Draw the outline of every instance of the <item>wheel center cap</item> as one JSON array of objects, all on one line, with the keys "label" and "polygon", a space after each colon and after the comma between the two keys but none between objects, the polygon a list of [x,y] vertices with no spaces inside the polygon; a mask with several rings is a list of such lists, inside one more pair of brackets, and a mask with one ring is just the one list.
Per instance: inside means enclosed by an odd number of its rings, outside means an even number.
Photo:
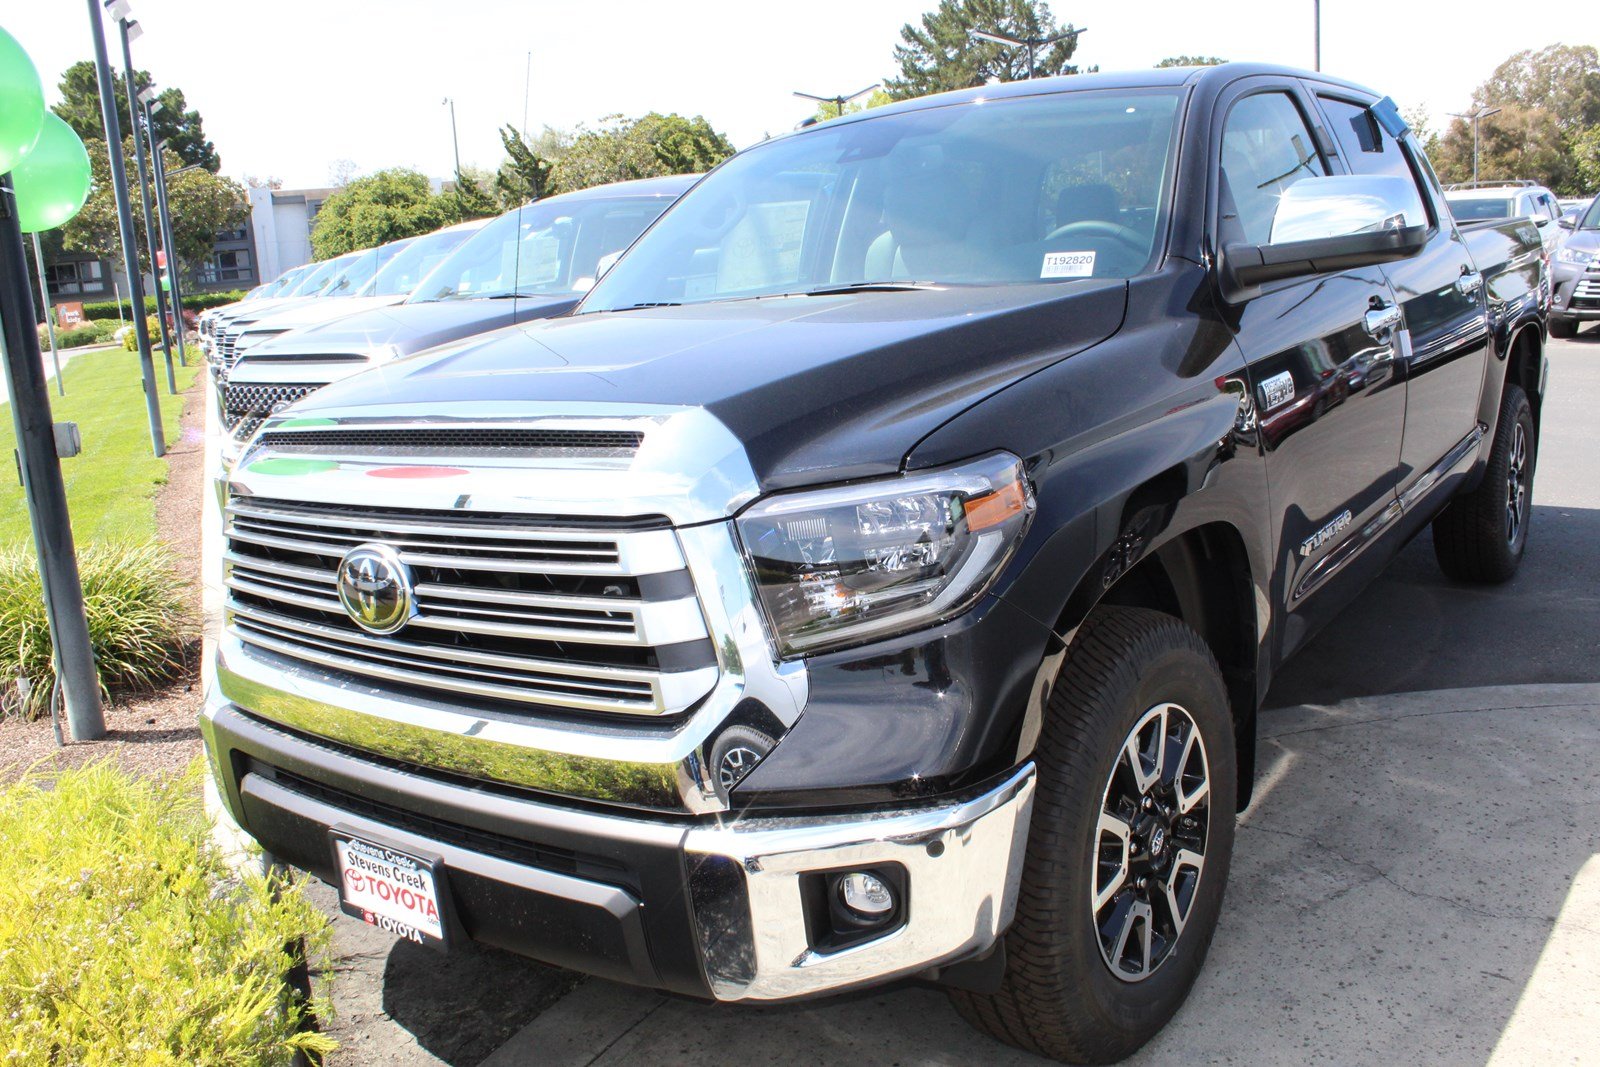
[{"label": "wheel center cap", "polygon": [[1150,853],[1152,857],[1160,857],[1164,852],[1167,842],[1167,833],[1164,827],[1158,825],[1151,832],[1149,844]]}]

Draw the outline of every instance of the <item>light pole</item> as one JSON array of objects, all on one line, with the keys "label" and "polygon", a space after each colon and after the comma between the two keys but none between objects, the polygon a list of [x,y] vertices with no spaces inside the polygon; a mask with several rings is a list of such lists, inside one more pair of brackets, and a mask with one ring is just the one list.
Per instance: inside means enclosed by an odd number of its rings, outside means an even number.
[{"label": "light pole", "polygon": [[157,288],[158,327],[160,332],[170,394],[177,393],[172,358],[172,346],[165,315],[159,313],[160,303],[159,282],[156,278],[156,250],[158,242],[152,216],[144,134],[140,117],[140,104],[131,52],[131,41],[142,35],[142,28],[137,21],[127,18],[127,0],[111,0],[108,5],[118,22],[124,59],[126,87],[129,109],[129,120],[139,183],[148,254],[153,280]]},{"label": "light pole", "polygon": [[1481,120],[1501,111],[1500,107],[1489,107],[1486,105],[1475,108],[1471,113],[1450,113],[1452,117],[1463,119],[1471,122],[1473,138],[1473,160],[1472,181],[1475,186],[1479,179],[1479,124]]},{"label": "light pole", "polygon": [[999,34],[974,29],[969,31],[969,35],[973,38],[1007,46],[1025,48],[1027,52],[1027,80],[1034,78],[1036,50],[1070,37],[1075,38],[1089,28],[1084,27],[1067,31],[1047,38],[1033,37],[1014,38]]},{"label": "light pole", "polygon": [[[166,448],[147,324],[143,312],[143,288],[138,266],[137,247],[121,145],[121,131],[115,103],[110,65],[98,0],[86,0],[92,31],[103,123],[107,141],[109,167],[117,210],[119,234],[124,260],[128,267],[131,301],[136,313],[132,316],[135,340],[139,355],[153,454],[159,458],[165,454]],[[115,0],[115,6],[125,13],[128,7],[123,0]]]},{"label": "light pole", "polygon": [[461,172],[461,167],[459,153],[459,146],[455,111],[453,98],[445,97],[441,103],[449,107],[450,111],[452,130],[452,137],[456,175],[459,182]]},{"label": "light pole", "polygon": [[[153,114],[163,106],[155,97],[153,89],[146,89],[140,96],[140,102],[144,105],[145,123],[151,135],[152,145],[151,153],[155,182],[158,220],[167,261],[168,298],[174,330],[177,336],[180,362],[187,366],[181,298],[174,239],[166,187],[167,177],[164,160],[165,140],[155,141]],[[173,173],[180,173],[193,167],[184,167]],[[158,278],[158,300],[160,283]]]},{"label": "light pole", "polygon": [[836,117],[842,117],[844,113],[843,109],[845,105],[871,93],[878,89],[882,83],[873,83],[873,84],[853,94],[834,96],[819,96],[797,91],[793,92],[794,96],[823,103],[833,103],[836,108]]},{"label": "light pole", "polygon": [[1314,71],[1321,71],[1321,45],[1320,22],[1320,0],[1313,0],[1314,34]]}]

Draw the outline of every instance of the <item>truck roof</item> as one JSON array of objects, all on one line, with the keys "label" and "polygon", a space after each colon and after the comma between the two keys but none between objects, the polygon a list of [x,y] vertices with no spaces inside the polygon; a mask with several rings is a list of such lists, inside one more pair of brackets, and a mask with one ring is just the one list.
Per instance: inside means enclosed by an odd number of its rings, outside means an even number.
[{"label": "truck roof", "polygon": [[1382,95],[1365,86],[1321,72],[1274,64],[1247,62],[1231,62],[1212,66],[1142,69],[1069,75],[990,84],[926,96],[867,109],[779,135],[775,139],[802,135],[820,129],[894,113],[901,113],[974,101],[1091,90],[1223,85],[1246,77],[1272,75],[1306,79],[1342,87],[1375,99]]}]

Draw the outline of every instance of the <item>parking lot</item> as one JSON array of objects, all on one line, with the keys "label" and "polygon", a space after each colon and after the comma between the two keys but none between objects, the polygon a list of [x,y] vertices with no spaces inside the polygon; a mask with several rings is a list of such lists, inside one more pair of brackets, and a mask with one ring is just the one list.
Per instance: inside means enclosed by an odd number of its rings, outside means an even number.
[{"label": "parking lot", "polygon": [[[1255,802],[1242,819],[1226,909],[1205,971],[1184,1009],[1135,1062],[1594,1063],[1595,1051],[1572,1040],[1600,1028],[1600,680],[1600,484],[1595,475],[1594,412],[1600,409],[1600,332],[1551,343],[1550,396],[1539,455],[1533,540],[1521,575],[1503,588],[1453,586],[1440,575],[1426,534],[1408,547],[1374,586],[1297,657],[1277,681],[1262,723],[1261,767]],[[768,1063],[1040,1063],[969,1031],[934,990],[906,986],[783,1008],[707,1006],[579,977],[486,950],[439,956],[341,919],[331,1029],[343,1045],[335,1064],[578,1065],[642,1062]],[[317,898],[336,911],[330,891]]]}]

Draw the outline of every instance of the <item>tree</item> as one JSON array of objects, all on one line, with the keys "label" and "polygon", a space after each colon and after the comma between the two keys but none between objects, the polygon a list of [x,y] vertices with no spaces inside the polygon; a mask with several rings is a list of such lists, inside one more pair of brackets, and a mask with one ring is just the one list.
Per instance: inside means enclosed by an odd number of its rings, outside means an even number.
[{"label": "tree", "polygon": [[1155,64],[1156,69],[1190,67],[1197,67],[1221,65],[1229,61],[1225,59],[1211,56],[1181,55],[1164,58]]},{"label": "tree", "polygon": [[[1571,188],[1575,167],[1559,122],[1553,114],[1541,108],[1528,108],[1512,104],[1479,123],[1479,175],[1481,180],[1531,179],[1559,192]],[[1455,118],[1439,143],[1435,165],[1445,182],[1469,181],[1472,177],[1473,137],[1471,123]]]},{"label": "tree", "polygon": [[1433,128],[1429,111],[1425,104],[1420,103],[1404,111],[1402,116],[1406,124],[1410,129],[1414,138],[1431,160],[1438,155],[1440,138],[1438,133]]},{"label": "tree", "polygon": [[1538,51],[1526,50],[1515,54],[1499,65],[1490,77],[1474,92],[1474,107],[1517,105],[1526,109],[1542,109],[1552,115],[1563,132],[1574,136],[1600,123],[1600,52],[1593,46],[1553,45]]},{"label": "tree", "polygon": [[493,177],[493,188],[501,210],[507,210],[550,194],[552,172],[556,159],[565,154],[567,144],[562,143],[563,135],[547,127],[540,139],[546,145],[543,151],[514,126],[508,124],[499,131],[507,157]]},{"label": "tree", "polygon": [[[176,258],[180,265],[194,265],[209,256],[218,232],[239,227],[249,218],[246,190],[232,180],[203,169],[174,173],[186,164],[170,147],[162,157],[168,173],[167,191]],[[85,252],[120,261],[122,253],[106,143],[102,140],[86,141],[93,177],[92,192],[82,211],[61,230],[64,249]],[[139,197],[136,174],[130,166],[130,194],[135,205],[133,216],[139,258],[147,255],[143,213],[137,208]],[[130,138],[124,142],[124,153],[131,157],[134,148]]]},{"label": "tree", "polygon": [[340,158],[332,161],[329,166],[328,177],[330,184],[338,188],[346,187],[359,175],[360,169],[354,160],[347,158]]},{"label": "tree", "polygon": [[1580,192],[1587,191],[1591,193],[1600,188],[1600,123],[1589,128],[1570,142],[1572,150],[1572,159],[1575,173],[1572,188]]},{"label": "tree", "polygon": [[441,195],[453,202],[452,213],[462,221],[485,218],[498,214],[500,210],[493,189],[495,175],[482,168],[467,166],[457,173],[454,187]]},{"label": "tree", "polygon": [[[890,98],[899,100],[999,81],[1021,80],[1028,77],[1078,73],[1078,68],[1068,63],[1078,43],[1071,24],[1059,25],[1044,0],[942,0],[937,10],[923,14],[920,28],[907,23],[900,32],[904,43],[896,46],[893,54],[901,74],[885,83]],[[972,38],[975,29],[1018,40],[1026,38],[1045,39],[1067,32],[1068,36],[1035,52],[1033,69],[1029,71],[1027,50]]]},{"label": "tree", "polygon": [[551,182],[555,192],[566,192],[612,182],[665,175],[698,173],[709,169],[733,153],[732,144],[700,115],[691,119],[675,114],[662,115],[653,112],[637,119],[625,119],[619,115],[606,116],[597,130],[580,129],[561,159],[555,164]]},{"label": "tree", "polygon": [[[156,140],[162,141],[181,159],[180,166],[198,165],[213,173],[220,170],[220,159],[212,142],[206,139],[199,113],[188,108],[183,92],[175,87],[160,92],[155,99],[162,105],[154,114],[151,127]],[[95,64],[86,60],[75,63],[64,72],[58,87],[62,100],[51,109],[75,130],[85,142],[106,139]],[[124,136],[129,136],[129,114],[125,78],[113,78],[119,128]],[[135,82],[141,92],[155,84],[147,71],[135,71]]]},{"label": "tree", "polygon": [[407,168],[392,168],[356,179],[327,199],[318,212],[311,236],[312,254],[317,261],[407,237],[424,234],[461,220],[458,203],[451,195],[435,195],[425,175]]}]

